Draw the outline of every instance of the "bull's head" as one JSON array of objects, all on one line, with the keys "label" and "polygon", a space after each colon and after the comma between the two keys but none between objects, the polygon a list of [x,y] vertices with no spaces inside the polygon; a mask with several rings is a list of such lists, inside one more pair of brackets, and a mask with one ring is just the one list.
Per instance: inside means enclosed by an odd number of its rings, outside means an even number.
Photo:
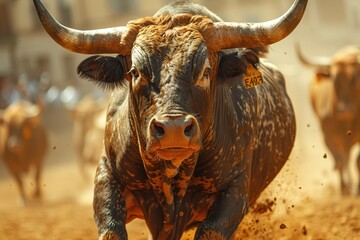
[{"label": "bull's head", "polygon": [[191,10],[187,10],[182,14],[167,14],[167,10],[161,10],[153,17],[144,18],[130,22],[125,26],[108,29],[81,31],[65,27],[58,23],[47,11],[39,0],[34,0],[35,5],[43,26],[48,33],[58,44],[71,51],[79,53],[94,54],[114,53],[119,54],[116,58],[101,56],[93,56],[81,63],[78,69],[80,75],[94,80],[107,86],[128,86],[131,112],[136,123],[138,139],[143,157],[150,158],[156,157],[165,160],[166,166],[166,173],[169,178],[176,175],[179,166],[183,160],[198,152],[202,145],[201,138],[211,121],[209,117],[213,108],[216,83],[229,77],[233,77],[245,73],[247,62],[256,63],[258,58],[250,53],[223,53],[222,49],[241,48],[249,48],[265,46],[281,40],[291,33],[300,21],[304,12],[308,0],[297,0],[287,13],[272,21],[251,24],[227,22],[214,22],[208,17],[192,14]]},{"label": "bull's head", "polygon": [[316,81],[331,81],[335,98],[333,102],[334,103],[333,110],[336,114],[337,118],[341,120],[352,120],[357,112],[360,105],[360,95],[358,94],[360,91],[360,47],[349,46],[342,49],[331,58],[329,57],[305,57],[298,44],[296,48],[298,56],[302,63],[315,69]]}]

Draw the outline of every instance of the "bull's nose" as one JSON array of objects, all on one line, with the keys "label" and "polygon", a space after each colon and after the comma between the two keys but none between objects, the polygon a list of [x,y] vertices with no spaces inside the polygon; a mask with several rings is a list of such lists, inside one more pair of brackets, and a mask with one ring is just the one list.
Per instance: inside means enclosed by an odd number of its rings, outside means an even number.
[{"label": "bull's nose", "polygon": [[198,125],[196,120],[193,116],[189,115],[188,116],[166,117],[154,117],[151,121],[151,126],[152,132],[151,130],[152,137],[156,139],[160,142],[161,148],[187,148],[190,142],[194,138],[198,135]]}]

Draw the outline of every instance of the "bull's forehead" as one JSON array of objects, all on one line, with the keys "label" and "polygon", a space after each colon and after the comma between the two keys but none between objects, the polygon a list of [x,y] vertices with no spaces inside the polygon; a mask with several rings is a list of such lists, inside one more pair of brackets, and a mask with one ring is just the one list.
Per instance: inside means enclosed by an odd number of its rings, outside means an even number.
[{"label": "bull's forehead", "polygon": [[202,34],[196,29],[191,26],[177,26],[169,28],[168,26],[156,26],[152,25],[143,28],[139,33],[133,45],[139,46],[146,52],[148,56],[164,57],[169,56],[176,54],[178,55],[191,57],[193,55],[198,51],[199,47],[204,41]]},{"label": "bull's forehead", "polygon": [[354,74],[360,71],[360,54],[352,53],[348,54],[347,54],[340,56],[334,60],[331,66],[331,74],[336,77],[336,79],[344,81],[345,80],[349,80],[349,81],[353,79]]},{"label": "bull's forehead", "polygon": [[172,28],[167,28],[163,26],[150,26],[143,29],[135,42],[133,49],[132,64],[143,71],[155,82],[160,82],[165,83],[169,80],[183,79],[189,81],[194,78],[198,77],[205,68],[215,65],[214,57],[209,60],[209,53],[201,33],[192,27],[190,26],[176,26]]},{"label": "bull's forehead", "polygon": [[355,46],[349,46],[345,48],[340,50],[338,53],[334,55],[333,59],[333,63],[336,64],[349,64],[360,63],[360,48],[359,48]]},{"label": "bull's forehead", "polygon": [[[177,53],[190,56],[194,54],[201,44],[202,44],[211,49],[218,45],[214,36],[215,30],[213,22],[208,18],[204,16],[194,16],[187,14],[179,14],[175,15],[161,15],[156,17],[144,18],[129,22],[128,27],[129,30],[127,39],[132,41],[133,46],[140,46],[147,55],[161,57],[158,55],[169,55],[173,53]],[[134,35],[137,37],[132,38]]]}]

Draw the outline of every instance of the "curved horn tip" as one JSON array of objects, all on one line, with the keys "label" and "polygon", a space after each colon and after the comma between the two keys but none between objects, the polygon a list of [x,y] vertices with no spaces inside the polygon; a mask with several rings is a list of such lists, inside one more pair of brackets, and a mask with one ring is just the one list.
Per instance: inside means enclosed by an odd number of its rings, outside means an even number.
[{"label": "curved horn tip", "polygon": [[33,2],[39,17],[41,17],[41,16],[40,12],[46,10],[45,6],[44,5],[41,0],[33,0]]},{"label": "curved horn tip", "polygon": [[302,64],[306,65],[306,66],[318,68],[325,69],[329,67],[331,63],[331,58],[327,57],[314,56],[306,57],[301,49],[300,44],[299,42],[295,42],[295,49],[297,56]]},{"label": "curved horn tip", "polygon": [[220,22],[216,22],[215,25],[217,29],[221,47],[222,49],[231,48],[250,48],[269,45],[277,42],[288,36],[297,26],[300,22],[304,14],[308,0],[296,0],[289,9],[281,16],[275,19],[269,21],[258,23],[242,23]]},{"label": "curved horn tip", "polygon": [[35,7],[41,22],[44,28],[50,37],[61,46],[66,49],[73,52],[87,54],[98,54],[111,53],[128,52],[127,48],[124,50],[122,45],[119,44],[123,33],[126,31],[126,27],[122,27],[124,26],[110,28],[93,30],[79,30],[66,27],[59,23],[48,11],[43,4],[41,0],[33,0]]}]

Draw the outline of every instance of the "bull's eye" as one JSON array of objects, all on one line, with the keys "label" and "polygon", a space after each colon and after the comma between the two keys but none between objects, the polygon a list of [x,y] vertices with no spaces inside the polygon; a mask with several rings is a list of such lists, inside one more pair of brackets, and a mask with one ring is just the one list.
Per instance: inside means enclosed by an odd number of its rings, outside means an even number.
[{"label": "bull's eye", "polygon": [[211,71],[212,70],[211,67],[206,67],[203,71],[199,78],[196,81],[196,86],[206,89],[208,89],[209,88]]},{"label": "bull's eye", "polygon": [[131,73],[133,79],[137,79],[140,75],[138,70],[134,67],[132,67],[129,72]]},{"label": "bull's eye", "polygon": [[211,70],[212,70],[211,67],[207,67],[204,71],[203,75],[203,79],[209,79],[210,78]]}]

